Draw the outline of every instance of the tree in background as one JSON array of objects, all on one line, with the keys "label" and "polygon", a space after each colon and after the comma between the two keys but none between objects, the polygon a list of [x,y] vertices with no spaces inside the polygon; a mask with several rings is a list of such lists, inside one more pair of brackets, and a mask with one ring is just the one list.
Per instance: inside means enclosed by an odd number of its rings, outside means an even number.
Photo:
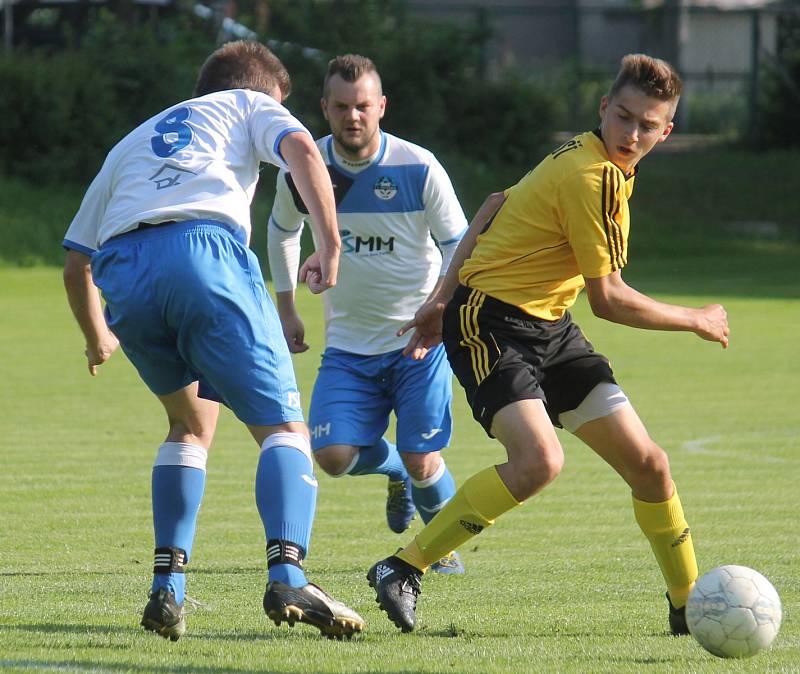
[{"label": "tree in background", "polygon": [[319,110],[321,85],[328,59],[342,53],[359,53],[370,57],[379,68],[390,103],[382,126],[389,132],[405,137],[444,155],[460,154],[478,162],[493,163],[508,162],[525,165],[536,161],[552,130],[552,102],[542,89],[511,75],[495,81],[487,81],[483,74],[483,54],[489,36],[485,24],[473,22],[460,25],[433,22],[411,14],[405,1],[337,0],[330,2],[299,0],[295,2],[269,2],[267,37],[277,36],[289,43],[275,49],[292,74],[295,92],[286,104],[320,134],[328,132]]},{"label": "tree in background", "polygon": [[763,138],[766,146],[779,148],[800,147],[800,127],[797,122],[800,105],[800,8],[793,13],[787,13],[778,24],[778,48],[776,57],[768,62],[765,68],[762,96],[762,118]]},{"label": "tree in background", "polygon": [[180,15],[153,23],[130,23],[121,15],[96,7],[90,10],[87,23],[80,34],[75,34],[71,25],[64,25],[64,46],[50,44],[19,48],[0,57],[0,116],[0,171],[39,182],[69,180],[83,182],[95,174],[109,148],[135,126],[171,103],[190,96],[199,66],[214,47],[214,39],[198,24]]},{"label": "tree in background", "polygon": [[[384,125],[386,130],[415,141],[445,157],[463,157],[475,166],[506,164],[529,166],[538,160],[552,128],[552,105],[548,95],[519,76],[486,82],[482,72],[482,50],[489,35],[485,26],[438,24],[412,15],[402,0],[292,1],[240,0],[236,8],[230,2],[218,4],[217,18],[233,13],[279,56],[293,77],[293,92],[286,105],[318,135],[328,132],[319,108],[322,80],[329,57],[350,51],[370,56],[378,65],[391,102]],[[85,180],[95,174],[108,149],[137,123],[172,103],[191,95],[195,74],[220,34],[218,22],[200,20],[192,4],[175,3],[173,10],[154,20],[131,21],[130,16],[90,6],[79,30],[67,22],[57,43],[36,47],[22,47],[0,57],[0,114],[5,122],[0,130],[0,172],[36,180]]]}]

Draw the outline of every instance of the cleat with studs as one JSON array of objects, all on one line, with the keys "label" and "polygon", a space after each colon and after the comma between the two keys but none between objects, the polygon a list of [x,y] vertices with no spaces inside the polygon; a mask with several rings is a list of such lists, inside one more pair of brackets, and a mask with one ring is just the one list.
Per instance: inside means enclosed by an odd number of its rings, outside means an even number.
[{"label": "cleat with studs", "polygon": [[440,559],[431,565],[430,570],[436,573],[447,575],[456,575],[465,574],[465,567],[460,555],[457,551],[453,551]]},{"label": "cleat with studs", "polygon": [[404,632],[412,632],[416,623],[416,600],[421,591],[422,572],[395,556],[391,556],[374,564],[368,572],[367,577],[370,586],[376,590],[376,601],[392,622]]},{"label": "cleat with studs", "polygon": [[316,585],[310,583],[300,588],[294,588],[279,581],[272,581],[267,586],[263,601],[264,610],[269,619],[278,627],[285,621],[291,628],[298,622],[311,625],[319,629],[322,635],[330,639],[350,638],[364,629],[365,621],[354,611],[329,595]]},{"label": "cleat with studs", "polygon": [[387,523],[390,529],[396,533],[402,533],[408,529],[416,514],[416,508],[411,498],[412,491],[410,477],[403,480],[395,481],[389,480],[387,489],[386,512]]},{"label": "cleat with studs", "polygon": [[186,626],[184,608],[184,603],[178,604],[173,593],[161,587],[158,591],[150,593],[150,598],[144,610],[140,624],[147,630],[157,633],[164,638],[175,642],[186,632]]},{"label": "cleat with studs", "polygon": [[674,607],[668,593],[665,594],[669,604],[669,623],[671,635],[680,636],[691,634],[690,633],[686,620],[686,607],[684,606],[678,608]]}]

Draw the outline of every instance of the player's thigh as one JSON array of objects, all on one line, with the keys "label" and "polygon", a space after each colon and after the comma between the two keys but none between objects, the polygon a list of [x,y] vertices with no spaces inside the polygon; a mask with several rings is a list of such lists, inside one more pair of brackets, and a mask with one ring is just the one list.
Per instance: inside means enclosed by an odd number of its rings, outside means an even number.
[{"label": "player's thigh", "polygon": [[452,433],[451,403],[452,399],[452,373],[443,344],[429,351],[424,359],[416,360],[398,354],[392,364],[392,402],[397,418],[397,448],[402,453],[423,453],[436,452],[449,445]]},{"label": "player's thigh", "polygon": [[542,399],[523,399],[511,403],[503,407],[494,415],[491,432],[504,447],[507,453],[510,463],[534,469],[544,465],[558,472],[563,464],[563,451]]},{"label": "player's thigh", "polygon": [[494,415],[491,431],[503,445],[508,455],[508,462],[497,467],[498,473],[514,498],[521,502],[535,494],[558,476],[564,464],[564,454],[542,399],[524,399],[506,405]]},{"label": "player's thigh", "polygon": [[93,279],[101,290],[105,303],[105,317],[108,325],[120,341],[121,347],[143,380],[154,394],[161,396],[180,391],[196,378],[179,351],[175,332],[165,321],[165,299],[155,260],[161,255],[181,255],[168,246],[157,246],[148,238],[131,234],[111,241],[92,257]]},{"label": "player's thigh", "polygon": [[464,390],[474,417],[492,438],[491,428],[494,416],[501,408],[518,401],[532,399],[546,400],[538,376],[538,358],[532,349],[526,346],[527,328],[516,316],[511,316],[516,322],[507,319],[505,311],[514,309],[475,290],[460,286],[445,310],[443,317],[443,341],[452,370]]},{"label": "player's thigh", "polygon": [[309,413],[309,422],[312,448],[315,452],[325,446],[336,445],[369,446],[378,441],[388,428],[391,405],[373,357],[360,356],[328,348],[324,353],[312,394]]},{"label": "player's thigh", "polygon": [[561,319],[548,325],[545,334],[547,340],[546,349],[542,351],[541,380],[546,396],[548,411],[553,421],[557,423],[562,413],[577,408],[597,385],[603,383],[615,384],[614,375],[607,358],[594,350],[592,345],[586,338],[577,324],[573,322],[569,314],[565,314]]},{"label": "player's thigh", "polygon": [[575,431],[575,435],[590,447],[625,479],[634,490],[652,492],[651,496],[656,500],[669,498],[671,489],[671,478],[668,458],[666,454],[650,437],[644,425],[632,406],[628,404],[619,407],[608,415],[586,422]]},{"label": "player's thigh", "polygon": [[538,400],[544,405],[546,397],[540,384],[535,365],[530,362],[528,351],[521,345],[503,339],[502,335],[495,334],[491,344],[496,353],[491,361],[491,367],[482,378],[477,377],[471,349],[462,346],[452,349],[448,348],[448,355],[455,374],[464,389],[474,417],[479,422],[490,437],[495,437],[492,429],[495,416],[500,410],[514,403],[529,400]]},{"label": "player's thigh", "polygon": [[185,387],[169,394],[158,396],[166,412],[170,428],[166,441],[171,442],[181,442],[199,445],[208,450],[213,439],[219,412],[219,405],[215,402],[198,397],[197,392],[197,382],[193,382]]},{"label": "player's thigh", "polygon": [[228,235],[201,232],[193,243],[192,261],[195,273],[186,277],[192,283],[182,286],[180,300],[173,303],[170,317],[178,334],[178,348],[185,359],[202,378],[204,387],[212,391],[208,396],[223,402],[249,427],[270,426],[303,421],[300,399],[290,355],[281,330],[279,318],[266,289],[257,259],[247,247]]}]

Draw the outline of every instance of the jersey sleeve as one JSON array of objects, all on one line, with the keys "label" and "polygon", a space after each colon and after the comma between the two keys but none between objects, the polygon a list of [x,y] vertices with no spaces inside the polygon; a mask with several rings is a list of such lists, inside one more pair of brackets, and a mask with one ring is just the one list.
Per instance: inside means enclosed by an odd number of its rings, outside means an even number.
[{"label": "jersey sleeve", "polygon": [[607,164],[599,164],[588,167],[566,178],[560,187],[559,203],[564,231],[575,256],[581,275],[590,278],[600,278],[621,269],[626,264],[627,228],[624,217],[627,212],[627,201],[620,172]]},{"label": "jersey sleeve", "polygon": [[268,224],[268,255],[270,270],[275,291],[282,292],[293,290],[297,284],[302,231],[304,226],[304,218],[295,205],[287,182],[288,174],[282,169],[278,175],[276,185],[276,194]]},{"label": "jersey sleeve", "polygon": [[288,169],[284,159],[280,152],[280,143],[287,134],[294,132],[303,132],[311,135],[304,125],[298,120],[284,107],[269,96],[263,95],[256,98],[250,117],[250,129],[257,155],[260,161],[270,163],[282,169]]},{"label": "jersey sleeve", "polygon": [[428,226],[430,231],[440,246],[455,244],[461,239],[467,230],[468,224],[449,177],[442,166],[436,159],[432,158],[423,191],[423,200]]},{"label": "jersey sleeve", "polygon": [[101,170],[92,182],[87,190],[77,213],[70,224],[62,242],[64,248],[81,252],[87,255],[91,255],[97,250],[98,234],[111,194],[110,185],[105,172]]}]

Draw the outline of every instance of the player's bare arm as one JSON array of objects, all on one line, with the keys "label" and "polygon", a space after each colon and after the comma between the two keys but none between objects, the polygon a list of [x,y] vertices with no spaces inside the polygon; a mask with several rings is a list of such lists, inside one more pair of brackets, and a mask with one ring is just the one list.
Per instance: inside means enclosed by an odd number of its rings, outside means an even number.
[{"label": "player's bare arm", "polygon": [[330,177],[320,154],[311,137],[307,133],[298,132],[287,134],[281,142],[280,149],[302,199],[309,211],[318,254],[318,267],[301,274],[301,279],[307,283],[312,292],[319,293],[336,284],[341,243],[338,231],[335,202]]},{"label": "player's bare arm", "polygon": [[102,305],[97,287],[93,283],[89,256],[75,250],[68,250],[66,255],[63,276],[70,307],[86,340],[86,354],[89,373],[95,377],[98,366],[106,362],[117,348],[119,344],[118,340],[108,328],[103,315]]},{"label": "player's bare arm", "polygon": [[585,279],[588,296],[593,313],[600,318],[637,328],[672,331],[689,331],[706,340],[720,343],[723,347],[727,349],[729,330],[726,311],[722,305],[716,304],[707,305],[700,308],[693,308],[659,302],[637,291],[625,283],[619,271],[602,277]]},{"label": "player's bare arm", "polygon": [[441,277],[428,298],[417,311],[413,319],[399,329],[397,333],[400,337],[412,329],[416,329],[403,351],[404,355],[417,359],[423,358],[427,351],[441,342],[442,326],[442,317],[446,304],[450,300],[458,285],[459,272],[465,260],[469,258],[476,245],[478,237],[506,200],[504,193],[493,193],[486,198],[474,216],[467,231],[457,246],[445,276]]},{"label": "player's bare arm", "polygon": [[276,292],[276,306],[282,327],[283,333],[289,349],[293,353],[301,353],[307,351],[310,346],[304,341],[305,333],[304,324],[296,309],[295,298],[295,290]]}]

